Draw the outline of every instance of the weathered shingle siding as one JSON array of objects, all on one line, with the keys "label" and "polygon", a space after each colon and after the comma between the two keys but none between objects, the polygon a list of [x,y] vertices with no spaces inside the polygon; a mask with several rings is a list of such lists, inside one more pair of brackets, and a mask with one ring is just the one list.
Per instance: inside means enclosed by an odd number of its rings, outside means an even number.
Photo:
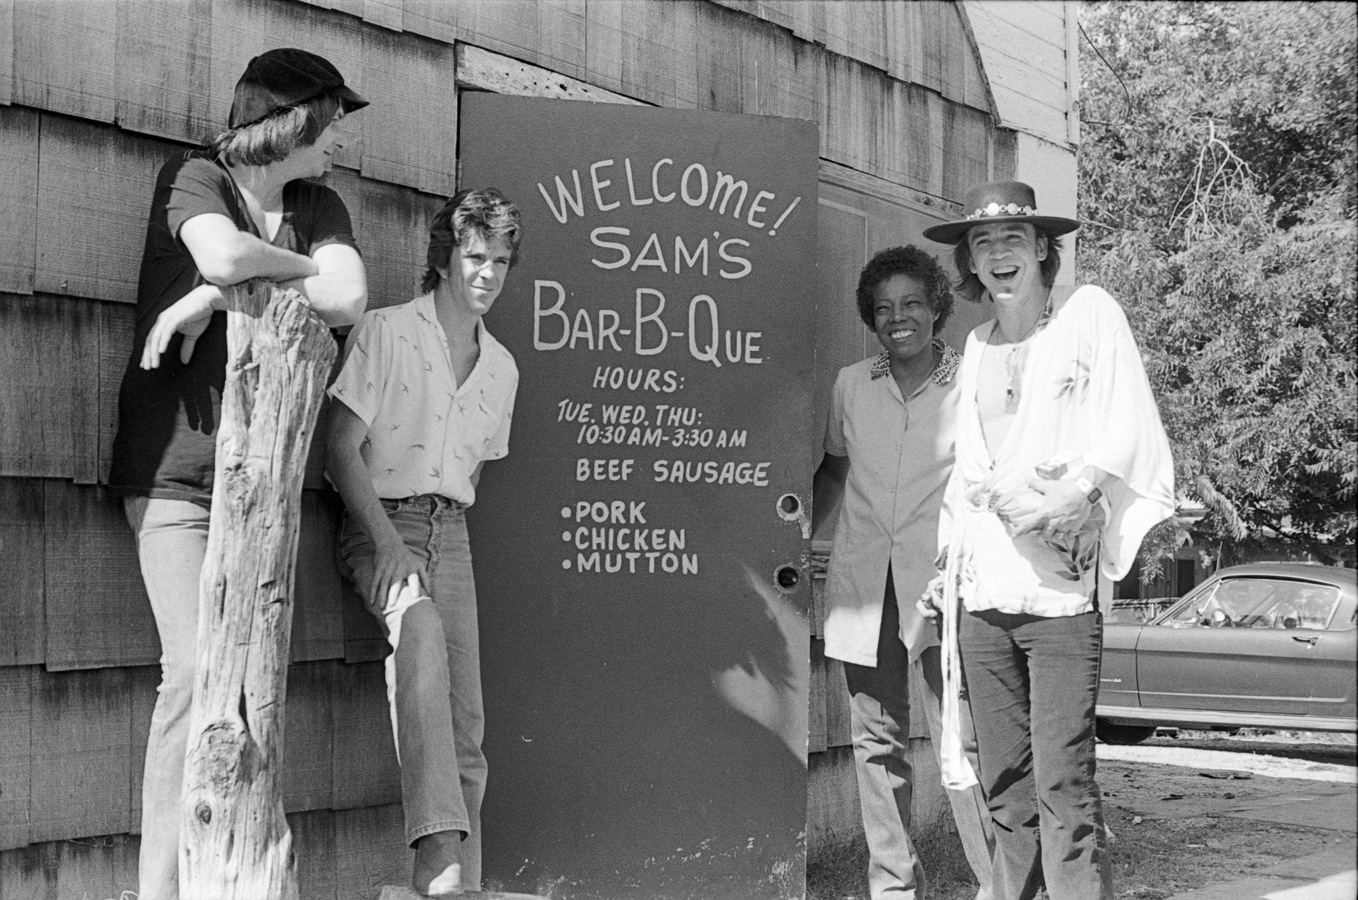
[{"label": "weathered shingle siding", "polygon": [[[351,209],[375,306],[409,299],[421,268],[429,216],[456,181],[459,59],[513,68],[545,95],[601,95],[660,106],[806,118],[820,123],[823,172],[943,214],[970,182],[1015,172],[1018,133],[1057,143],[1068,133],[1066,7],[1062,3],[812,2],[801,0],[561,0],[494,3],[444,0],[182,0],[172,3],[0,0],[0,724],[0,895],[112,896],[134,887],[141,772],[160,650],[120,502],[105,487],[117,417],[117,393],[131,340],[136,282],[152,185],[161,162],[208,137],[226,119],[234,81],[252,55],[275,46],[301,46],[330,58],[372,105],[345,123],[353,132],[331,181]],[[305,897],[368,897],[401,847],[399,789],[381,669],[385,641],[332,565],[339,504],[322,480],[318,447],[309,461],[300,543],[287,724],[286,802],[302,867]],[[812,750],[828,753],[811,815],[849,807],[842,786],[848,730],[841,668],[823,658],[813,638]]]}]

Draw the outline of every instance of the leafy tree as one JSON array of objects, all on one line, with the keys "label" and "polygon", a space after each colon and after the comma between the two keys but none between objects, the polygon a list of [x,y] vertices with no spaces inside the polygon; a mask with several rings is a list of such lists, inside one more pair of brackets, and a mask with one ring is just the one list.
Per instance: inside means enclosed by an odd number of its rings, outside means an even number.
[{"label": "leafy tree", "polygon": [[[1356,353],[1358,242],[1358,7],[1345,3],[1094,2],[1082,4],[1081,116],[1084,133],[1079,155],[1079,276],[1105,286],[1121,301],[1136,332],[1174,450],[1178,484],[1210,511],[1193,531],[1229,559],[1242,545],[1280,536],[1331,562],[1353,564],[1358,450]],[[1163,530],[1146,553],[1162,552],[1175,536]]]}]

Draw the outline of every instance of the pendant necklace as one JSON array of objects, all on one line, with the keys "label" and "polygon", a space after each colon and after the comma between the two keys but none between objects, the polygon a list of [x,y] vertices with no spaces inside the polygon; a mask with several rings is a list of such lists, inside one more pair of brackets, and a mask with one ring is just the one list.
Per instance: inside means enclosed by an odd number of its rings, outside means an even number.
[{"label": "pendant necklace", "polygon": [[[1027,350],[1027,343],[1020,342],[1018,346],[1011,348],[1005,360],[1005,368],[1007,379],[1007,386],[1005,392],[1005,414],[1016,414],[1021,391],[1021,379],[1026,362]],[[1023,341],[1027,340],[1026,336]]]},{"label": "pendant necklace", "polygon": [[[1050,318],[1053,310],[1050,296],[1038,318],[1022,337],[1015,341],[1005,360],[1005,370],[1007,382],[1005,393],[1005,414],[1016,414],[1021,395],[1021,384],[1029,347],[1027,342]],[[999,330],[998,320],[994,328]]]}]

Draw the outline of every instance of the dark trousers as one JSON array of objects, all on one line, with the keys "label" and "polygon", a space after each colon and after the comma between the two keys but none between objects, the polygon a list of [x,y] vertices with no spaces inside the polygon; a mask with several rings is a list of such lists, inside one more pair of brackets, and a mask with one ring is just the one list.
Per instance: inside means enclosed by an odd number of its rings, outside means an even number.
[{"label": "dark trousers", "polygon": [[958,634],[978,746],[979,776],[995,827],[994,888],[998,900],[1031,900],[1044,882],[1051,900],[1112,900],[1111,871],[1099,789],[1095,779],[1095,713],[1102,634],[1101,616],[1095,612],[1075,616],[1050,618],[990,611],[963,614]]}]

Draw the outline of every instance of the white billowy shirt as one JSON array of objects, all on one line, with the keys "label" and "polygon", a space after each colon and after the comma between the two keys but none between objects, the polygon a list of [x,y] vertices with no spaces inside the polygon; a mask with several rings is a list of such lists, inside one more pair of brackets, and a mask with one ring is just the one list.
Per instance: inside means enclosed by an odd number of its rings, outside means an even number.
[{"label": "white billowy shirt", "polygon": [[446,337],[436,314],[431,294],[400,305],[369,311],[347,340],[345,361],[328,394],[348,406],[369,428],[360,450],[379,498],[401,499],[422,494],[437,494],[470,506],[476,497],[471,478],[479,462],[506,457],[519,373],[511,354],[478,322],[479,360],[464,383],[456,384]]},{"label": "white billowy shirt", "polygon": [[[980,324],[968,337],[961,370],[957,433],[957,456],[940,520],[939,549],[956,544],[951,571],[966,609],[1050,616],[1077,615],[1091,610],[1098,566],[1113,581],[1125,576],[1148,529],[1175,512],[1171,451],[1136,344],[1122,309],[1104,289],[1089,284],[1073,291],[1054,288],[1050,319],[1030,339],[1020,377],[1018,406],[1011,426],[1000,447],[987,447],[977,404],[978,372],[995,322]],[[1063,462],[1071,479],[1088,464],[1107,472],[1100,512],[1089,531],[1075,540],[1049,539],[1035,532],[1012,539],[994,508],[996,499],[1010,490],[1023,487],[1040,465]]]}]

